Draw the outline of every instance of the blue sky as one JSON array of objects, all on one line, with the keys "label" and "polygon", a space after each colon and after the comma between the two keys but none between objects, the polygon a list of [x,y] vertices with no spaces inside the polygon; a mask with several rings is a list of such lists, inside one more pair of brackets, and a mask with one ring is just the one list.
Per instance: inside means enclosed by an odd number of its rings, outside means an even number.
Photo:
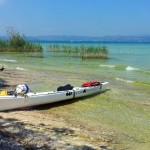
[{"label": "blue sky", "polygon": [[96,36],[121,35],[150,35],[150,0],[0,0],[0,36],[6,35],[6,27],[12,27],[19,32],[27,36],[34,35],[73,35]]}]

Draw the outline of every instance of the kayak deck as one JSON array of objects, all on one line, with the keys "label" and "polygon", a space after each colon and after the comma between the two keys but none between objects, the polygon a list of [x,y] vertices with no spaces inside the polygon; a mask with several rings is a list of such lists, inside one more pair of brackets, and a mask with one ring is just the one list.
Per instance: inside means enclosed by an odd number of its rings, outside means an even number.
[{"label": "kayak deck", "polygon": [[75,87],[71,90],[60,91],[56,91],[40,92],[30,92],[21,96],[22,95],[10,95],[0,96],[0,111],[8,110],[13,109],[21,108],[26,107],[39,105],[51,103],[65,100],[77,98],[83,97],[98,93],[98,92],[102,91],[102,85],[108,84],[106,83],[95,86],[85,87]]}]

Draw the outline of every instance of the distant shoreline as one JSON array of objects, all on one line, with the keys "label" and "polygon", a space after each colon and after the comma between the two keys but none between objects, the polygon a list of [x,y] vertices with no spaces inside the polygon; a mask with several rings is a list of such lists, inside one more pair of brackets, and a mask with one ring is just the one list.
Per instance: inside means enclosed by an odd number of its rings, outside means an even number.
[{"label": "distant shoreline", "polygon": [[114,44],[112,43],[117,44],[121,44],[119,43],[123,44],[121,43],[128,44],[132,44],[136,43],[137,45],[137,43],[142,44],[150,44],[150,42],[123,42],[119,41],[121,42],[117,42],[113,41],[115,42],[111,41],[112,42],[106,41],[29,41],[31,42],[35,43],[33,42],[46,43],[69,43],[67,44],[74,43],[110,43]]},{"label": "distant shoreline", "polygon": [[[96,43],[150,43],[150,35],[136,36],[126,36],[122,35],[118,36],[104,36],[98,37],[88,36],[84,36],[68,35],[43,35],[41,36],[27,36],[24,38],[28,41],[33,42],[59,42],[76,43],[80,43],[84,42],[87,43],[91,42]],[[0,39],[7,40],[8,40],[8,37],[6,36],[0,36]]]}]

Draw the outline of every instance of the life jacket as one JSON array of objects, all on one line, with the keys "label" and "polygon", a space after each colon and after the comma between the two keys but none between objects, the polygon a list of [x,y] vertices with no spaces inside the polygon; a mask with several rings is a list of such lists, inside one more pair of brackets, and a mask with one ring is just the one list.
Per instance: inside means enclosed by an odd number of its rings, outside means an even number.
[{"label": "life jacket", "polygon": [[84,82],[82,85],[82,87],[84,87],[97,86],[101,84],[101,83],[96,81],[92,81],[90,82]]}]

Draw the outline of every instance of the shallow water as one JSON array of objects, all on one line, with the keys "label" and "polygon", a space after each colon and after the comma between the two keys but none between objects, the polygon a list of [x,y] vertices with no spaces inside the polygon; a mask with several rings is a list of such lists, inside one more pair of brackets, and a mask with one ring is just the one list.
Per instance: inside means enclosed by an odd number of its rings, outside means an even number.
[{"label": "shallow water", "polygon": [[[147,149],[150,145],[150,135],[149,137],[150,129],[150,75],[150,44],[142,43],[106,43],[94,44],[97,45],[106,45],[109,49],[109,59],[102,60],[98,59],[89,59],[83,60],[79,58],[69,57],[64,56],[60,57],[53,53],[48,53],[48,45],[52,43],[42,43],[44,50],[44,57],[42,58],[24,57],[24,55],[18,53],[4,54],[0,54],[0,64],[4,64],[5,68],[15,68],[21,71],[28,72],[34,72],[36,76],[39,76],[39,80],[28,84],[33,91],[38,91],[55,90],[59,86],[69,83],[75,86],[80,86],[85,81],[91,81],[95,80],[100,81],[108,81],[109,83],[106,88],[110,90],[95,96],[74,100],[76,101],[63,102],[59,103],[56,108],[55,105],[44,106],[41,111],[43,111],[64,117],[69,122],[73,124],[78,124],[83,126],[86,128],[97,131],[100,134],[102,129],[104,133],[103,137],[99,136],[100,140],[105,140],[104,136],[106,134],[112,137],[113,143],[112,145],[132,149]],[[73,43],[70,45],[81,45],[78,43]],[[89,43],[86,45],[91,45],[94,43]]]}]

